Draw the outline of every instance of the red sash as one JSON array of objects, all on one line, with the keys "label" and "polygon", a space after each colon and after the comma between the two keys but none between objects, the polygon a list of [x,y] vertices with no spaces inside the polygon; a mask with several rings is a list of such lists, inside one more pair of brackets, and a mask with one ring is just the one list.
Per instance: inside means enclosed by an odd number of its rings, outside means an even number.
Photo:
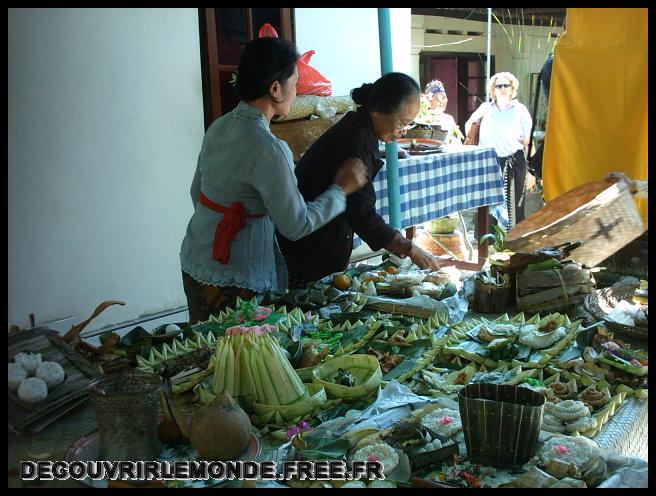
[{"label": "red sash", "polygon": [[200,192],[199,199],[200,203],[211,210],[218,212],[223,213],[223,217],[217,225],[215,232],[213,248],[212,259],[218,261],[222,264],[227,264],[230,254],[230,243],[235,239],[237,232],[244,228],[246,223],[246,218],[254,218],[263,217],[263,214],[256,215],[246,213],[244,206],[242,202],[235,202],[228,208],[216,203],[212,201]]}]

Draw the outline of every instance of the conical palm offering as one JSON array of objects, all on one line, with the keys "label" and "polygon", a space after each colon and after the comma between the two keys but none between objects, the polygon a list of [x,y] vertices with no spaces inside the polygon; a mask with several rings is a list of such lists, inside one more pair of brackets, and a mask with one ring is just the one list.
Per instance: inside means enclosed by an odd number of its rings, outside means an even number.
[{"label": "conical palm offering", "polygon": [[224,391],[221,395],[209,404],[200,408],[191,421],[188,434],[192,445],[201,458],[208,460],[229,460],[238,456],[244,452],[251,438],[252,428],[249,417],[233,399],[228,392]]},{"label": "conical palm offering", "polygon": [[277,329],[273,326],[265,324],[258,326],[237,326],[227,329],[225,336],[217,339],[214,364],[213,392],[217,395],[224,391],[239,399],[249,410],[254,409],[258,415],[279,411],[283,419],[288,420],[308,413],[317,407],[317,398],[311,398],[308,390],[290,363],[276,339],[269,333]]}]

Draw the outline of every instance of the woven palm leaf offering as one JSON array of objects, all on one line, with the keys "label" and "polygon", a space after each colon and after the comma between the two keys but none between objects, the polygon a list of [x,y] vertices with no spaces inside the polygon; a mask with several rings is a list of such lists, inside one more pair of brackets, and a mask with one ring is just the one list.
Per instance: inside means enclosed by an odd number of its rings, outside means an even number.
[{"label": "woven palm leaf offering", "polygon": [[[213,372],[213,363],[210,363],[218,337],[224,336],[228,328],[238,325],[246,327],[261,325],[273,326],[273,333],[286,351],[292,356],[292,352],[300,357],[302,350],[298,337],[301,328],[307,329],[316,327],[319,322],[319,317],[305,312],[297,308],[288,311],[286,307],[266,306],[258,305],[257,299],[243,300],[237,298],[236,309],[228,308],[204,322],[189,326],[183,326],[182,331],[168,341],[163,343],[150,339],[150,334],[138,327],[120,340],[137,352],[135,359],[139,371],[163,374],[171,378],[173,392],[177,394],[188,391]],[[295,331],[298,335],[293,339]]]},{"label": "woven palm leaf offering", "polygon": [[476,363],[471,363],[466,366],[458,369],[454,369],[429,365],[413,375],[409,386],[414,393],[422,395],[429,395],[433,397],[447,396],[455,399],[457,396],[457,392],[465,386],[477,372]]},{"label": "woven palm leaf offering", "polygon": [[593,329],[581,331],[576,340],[578,345],[579,355],[569,352],[574,350],[569,349],[554,365],[559,369],[564,370],[563,375],[575,377],[586,388],[594,383],[607,384],[612,393],[624,393],[628,395],[634,395],[640,399],[647,399],[648,354],[646,349],[635,347],[621,340],[608,331],[605,326],[600,326]]},{"label": "woven palm leaf offering", "polygon": [[362,354],[348,354],[328,360],[313,370],[313,382],[319,384],[324,387],[329,397],[348,399],[365,397],[377,391],[382,378],[382,374],[379,363],[374,356]]},{"label": "woven palm leaf offering", "polygon": [[544,395],[546,400],[541,428],[543,431],[568,435],[582,435],[592,438],[600,431],[603,426],[616,412],[626,397],[626,392],[613,392],[613,387],[603,379],[597,381],[586,375],[580,375],[572,371],[559,369],[551,364],[544,369],[537,370],[537,374],[530,380],[537,386],[523,383],[519,386],[528,387]]},{"label": "woven palm leaf offering", "polygon": [[618,334],[641,339],[648,339],[648,283],[644,280],[640,281],[632,278],[626,278],[630,280],[625,283],[621,280],[611,287],[598,290],[588,296],[584,302],[585,310],[598,319],[602,319],[609,330]]},{"label": "woven palm leaf offering", "polygon": [[493,274],[488,270],[481,270],[475,276],[474,309],[477,313],[497,313],[505,308],[510,294],[511,287],[509,274],[497,272]]},{"label": "woven palm leaf offering", "polygon": [[560,479],[568,477],[584,481],[588,487],[596,487],[604,478],[606,474],[606,464],[602,451],[596,442],[583,436],[564,436],[557,433],[545,441],[539,449],[534,460],[535,464],[551,475]]},{"label": "woven palm leaf offering", "polygon": [[384,382],[394,379],[403,382],[431,363],[446,339],[445,335],[437,339],[431,330],[436,327],[434,323],[440,321],[440,316],[436,315],[425,323],[421,321],[417,322],[413,319],[402,317],[389,317],[383,321],[384,325],[377,334],[358,350],[358,353],[366,353],[376,357],[381,367]]},{"label": "woven palm leaf offering", "polygon": [[389,298],[403,299],[410,298],[416,294],[425,295],[437,301],[454,295],[457,291],[459,284],[459,273],[454,272],[421,270],[408,268],[399,268],[386,262],[377,267],[365,266],[358,266],[343,272],[328,276],[320,281],[325,284],[331,284],[339,289],[368,296],[385,296]]},{"label": "woven palm leaf offering", "polygon": [[225,391],[237,400],[248,411],[255,412],[257,422],[275,421],[279,425],[289,422],[294,423],[318,408],[327,400],[323,387],[315,386],[309,387],[302,382],[273,334],[276,329],[271,323],[253,326],[233,326],[227,329],[224,336],[217,338],[214,356],[210,363],[213,371],[212,377],[205,380],[197,387],[200,400],[205,403],[210,401]]},{"label": "woven palm leaf offering", "polygon": [[528,462],[534,454],[542,420],[543,407],[545,400],[544,396],[527,388],[514,386],[483,383],[470,384],[458,392],[460,420],[465,436],[465,444],[469,458],[472,462],[507,468],[521,466]]},{"label": "woven palm leaf offering", "polygon": [[506,314],[490,321],[484,318],[476,318],[454,325],[450,336],[442,351],[448,354],[454,354],[491,368],[495,368],[505,364],[509,367],[538,368],[544,367],[553,357],[558,355],[574,338],[580,326],[581,320],[572,322],[566,315],[554,313],[541,317],[538,313],[526,321],[523,312],[511,318]]},{"label": "woven palm leaf offering", "polygon": [[439,409],[443,409],[441,417],[454,410],[448,410],[443,404],[428,404],[427,406],[414,410],[406,417],[401,419],[390,427],[377,433],[370,438],[370,444],[383,442],[398,450],[403,451],[408,458],[411,468],[413,472],[442,460],[449,459],[458,454],[458,444],[452,439],[448,439],[431,431],[432,420],[424,422],[424,418],[429,419]]}]

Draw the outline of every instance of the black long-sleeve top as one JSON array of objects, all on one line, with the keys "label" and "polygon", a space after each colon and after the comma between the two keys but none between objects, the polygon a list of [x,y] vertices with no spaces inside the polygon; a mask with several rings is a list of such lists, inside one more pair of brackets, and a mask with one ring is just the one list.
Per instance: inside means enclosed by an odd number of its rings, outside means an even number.
[{"label": "black long-sleeve top", "polygon": [[361,158],[368,170],[369,180],[364,187],[347,197],[346,211],[321,228],[306,237],[294,242],[277,233],[279,244],[287,264],[290,276],[290,287],[296,287],[346,268],[351,254],[354,232],[375,251],[385,247],[395,238],[397,232],[387,224],[375,210],[376,199],[373,181],[383,164],[371,119],[367,111],[361,107],[357,111],[348,113],[317,140],[306,152],[295,169],[299,189],[306,202],[311,202],[331,185],[338,167],[349,157]]}]

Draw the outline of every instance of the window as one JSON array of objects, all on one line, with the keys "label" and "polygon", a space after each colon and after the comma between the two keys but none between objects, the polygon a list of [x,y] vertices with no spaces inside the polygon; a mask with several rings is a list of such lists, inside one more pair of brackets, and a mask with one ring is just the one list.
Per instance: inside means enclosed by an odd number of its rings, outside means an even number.
[{"label": "window", "polygon": [[272,24],[279,36],[294,42],[293,9],[287,8],[200,8],[199,13],[199,23],[201,46],[201,62],[205,125],[205,130],[217,118],[235,108],[238,103],[238,98],[230,81],[233,73],[237,70],[241,51],[248,42],[257,37],[260,27],[266,23]]}]

